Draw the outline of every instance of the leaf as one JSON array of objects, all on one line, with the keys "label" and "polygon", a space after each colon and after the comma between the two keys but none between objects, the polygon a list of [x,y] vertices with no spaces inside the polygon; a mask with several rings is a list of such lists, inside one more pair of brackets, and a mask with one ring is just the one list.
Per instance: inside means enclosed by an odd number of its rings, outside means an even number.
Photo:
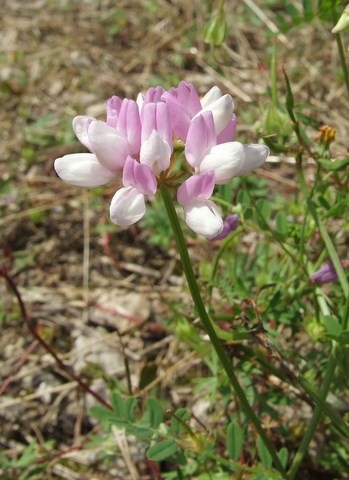
[{"label": "leaf", "polygon": [[328,315],[325,315],[323,319],[325,327],[328,333],[333,336],[337,336],[341,334],[342,332],[342,328],[336,317]]},{"label": "leaf", "polygon": [[276,231],[280,236],[285,237],[288,235],[288,222],[287,218],[282,212],[278,212],[275,217],[275,223]]},{"label": "leaf", "polygon": [[140,426],[146,426],[155,429],[159,426],[163,419],[164,415],[164,411],[160,402],[156,398],[152,397],[148,397],[145,404],[145,409],[144,414],[142,418],[139,423]]},{"label": "leaf", "polygon": [[294,107],[294,100],[289,79],[285,70],[284,68],[283,71],[286,84],[286,108],[288,112],[290,117],[295,124],[296,122],[296,118],[293,111]]},{"label": "leaf", "polygon": [[245,206],[249,206],[251,202],[251,200],[250,195],[244,190],[242,189],[238,191],[237,198],[237,203],[238,203]]},{"label": "leaf", "polygon": [[318,162],[325,170],[330,171],[339,171],[343,170],[347,167],[349,166],[349,157],[346,157],[346,158],[339,160],[332,161],[323,159],[319,159],[317,160]]},{"label": "leaf", "polygon": [[164,440],[154,445],[148,449],[147,454],[147,458],[154,461],[161,461],[165,459],[170,457],[176,453],[178,449],[177,445],[174,440],[168,439],[170,440]]},{"label": "leaf", "polygon": [[231,459],[235,460],[239,460],[242,451],[244,439],[244,431],[240,425],[239,425],[235,419],[228,425],[227,432],[227,447],[228,453]]},{"label": "leaf", "polygon": [[302,0],[304,13],[304,17],[305,21],[309,22],[313,19],[314,15],[312,0]]},{"label": "leaf", "polygon": [[183,408],[179,408],[181,409],[177,409],[171,419],[171,431],[173,435],[177,435],[181,434],[184,430],[184,426],[182,425],[181,421],[184,423],[190,419],[190,413],[187,409]]},{"label": "leaf", "polygon": [[269,468],[272,466],[272,458],[261,437],[258,437],[257,444],[257,450],[261,461],[264,467]]},{"label": "leaf", "polygon": [[286,447],[282,447],[284,448],[281,448],[278,454],[278,456],[283,467],[286,468],[289,454],[288,455],[288,451]]},{"label": "leaf", "polygon": [[263,137],[263,140],[264,142],[270,149],[271,150],[276,153],[289,153],[290,150],[289,147],[276,143],[271,140],[271,137],[267,136],[268,137]]},{"label": "leaf", "polygon": [[270,218],[271,214],[271,209],[270,202],[264,199],[259,199],[256,203],[256,208],[254,212],[254,217],[257,224],[263,229],[267,228],[268,222]]}]

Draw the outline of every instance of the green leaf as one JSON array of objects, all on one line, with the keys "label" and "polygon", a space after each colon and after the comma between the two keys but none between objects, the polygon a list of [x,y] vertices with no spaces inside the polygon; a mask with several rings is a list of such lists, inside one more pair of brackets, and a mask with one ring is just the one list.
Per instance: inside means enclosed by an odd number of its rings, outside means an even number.
[{"label": "green leaf", "polygon": [[168,440],[164,440],[154,445],[148,449],[147,454],[147,458],[154,461],[161,461],[166,459],[170,457],[176,453],[178,449],[177,445],[175,441],[170,439]]},{"label": "green leaf", "polygon": [[265,446],[263,441],[261,437],[258,437],[257,444],[257,450],[261,461],[264,467],[269,468],[272,466],[272,458],[268,450]]},{"label": "green leaf", "polygon": [[323,319],[325,327],[328,333],[333,336],[337,336],[341,334],[342,332],[342,328],[336,317],[328,315],[323,317]]},{"label": "green leaf", "polygon": [[345,345],[349,345],[349,330],[344,330],[346,331],[343,331],[339,334],[337,342],[338,341],[340,344]]},{"label": "green leaf", "polygon": [[278,454],[278,456],[283,467],[286,468],[288,459],[288,451],[286,447],[282,447],[284,448],[281,448]]},{"label": "green leaf", "polygon": [[238,203],[245,206],[250,206],[251,202],[251,200],[250,195],[244,190],[242,189],[238,191],[237,198],[237,203]]},{"label": "green leaf", "polygon": [[235,419],[228,425],[227,432],[227,447],[228,453],[231,459],[235,460],[239,460],[242,451],[244,439],[244,431],[240,425],[239,425]]},{"label": "green leaf", "polygon": [[349,166],[349,157],[346,157],[346,158],[339,160],[332,161],[323,159],[319,159],[317,160],[318,162],[325,170],[330,171],[339,171],[343,170],[347,167]]},{"label": "green leaf", "polygon": [[276,231],[280,236],[285,237],[288,235],[288,222],[287,218],[282,212],[278,212],[275,217],[275,225]]},{"label": "green leaf", "polygon": [[181,421],[185,423],[187,421],[190,419],[190,413],[187,409],[183,408],[181,408],[176,410],[174,416],[172,416],[171,421],[171,432],[176,436],[180,434],[184,431],[184,427]]},{"label": "green leaf", "polygon": [[292,91],[288,76],[287,75],[285,70],[283,69],[284,76],[286,84],[286,108],[292,121],[296,124],[296,118],[293,111],[294,107],[294,100]]},{"label": "green leaf", "polygon": [[271,207],[270,202],[264,199],[260,199],[256,202],[254,214],[254,218],[257,224],[263,229],[267,228],[267,225],[270,219],[271,213]]},{"label": "green leaf", "polygon": [[263,140],[264,142],[270,149],[271,150],[276,153],[289,153],[290,150],[289,147],[273,142],[271,139],[272,136],[266,136],[268,137],[263,137]]},{"label": "green leaf", "polygon": [[113,392],[111,400],[114,412],[116,417],[120,417],[120,419],[126,419],[131,422],[135,422],[135,409],[137,402],[135,398],[122,398],[118,392]]},{"label": "green leaf", "polygon": [[313,0],[304,0],[302,1],[303,5],[304,15],[304,19],[308,22],[312,20],[314,16],[312,1]]},{"label": "green leaf", "polygon": [[159,426],[163,419],[164,415],[164,410],[162,407],[160,401],[153,397],[148,397],[145,404],[145,411],[143,416],[139,423],[140,426],[148,426],[155,429]]}]

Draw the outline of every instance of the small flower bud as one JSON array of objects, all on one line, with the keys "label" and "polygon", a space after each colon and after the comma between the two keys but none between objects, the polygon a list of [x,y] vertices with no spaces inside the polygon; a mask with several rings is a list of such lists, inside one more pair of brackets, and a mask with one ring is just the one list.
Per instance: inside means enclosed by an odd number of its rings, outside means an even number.
[{"label": "small flower bud", "polygon": [[227,36],[227,24],[225,16],[223,9],[223,3],[221,3],[220,7],[212,12],[211,16],[207,23],[205,27],[204,34],[204,41],[212,46],[220,46],[225,40]]},{"label": "small flower bud", "polygon": [[334,28],[332,29],[331,33],[335,33],[333,34],[339,33],[339,32],[349,28],[349,3],[345,8],[342,14]]}]

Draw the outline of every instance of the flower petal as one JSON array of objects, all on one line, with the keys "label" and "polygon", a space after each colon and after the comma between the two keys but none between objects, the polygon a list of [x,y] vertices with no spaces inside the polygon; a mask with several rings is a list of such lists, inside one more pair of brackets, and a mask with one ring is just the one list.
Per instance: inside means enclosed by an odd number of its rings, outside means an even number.
[{"label": "flower petal", "polygon": [[235,176],[240,176],[257,168],[263,165],[269,154],[269,149],[267,146],[259,144],[252,144],[248,145],[243,145],[245,154],[244,159],[239,172]]},{"label": "flower petal", "polygon": [[133,224],[140,220],[144,216],[146,209],[144,195],[139,192],[135,187],[130,186],[125,188],[122,188],[116,192],[112,199],[110,207],[110,217],[112,222],[121,226],[128,226]]},{"label": "flower petal", "polygon": [[243,145],[238,142],[228,142],[212,147],[209,154],[204,157],[197,172],[195,173],[201,173],[212,170],[215,172],[215,184],[224,184],[230,181],[234,176],[238,175],[242,167],[242,163],[244,160],[245,150]]},{"label": "flower petal", "polygon": [[[196,116],[206,111],[212,111],[216,132],[218,134],[227,126],[233,115],[234,103],[231,95],[227,94],[218,98],[214,101],[206,101],[205,106]],[[212,100],[214,97],[212,95]]]},{"label": "flower petal", "polygon": [[218,134],[217,139],[217,144],[225,143],[233,141],[235,137],[237,123],[237,119],[235,114],[233,114],[231,120],[229,121],[227,126]]},{"label": "flower petal", "polygon": [[201,100],[201,108],[203,109],[210,106],[211,105],[221,97],[222,97],[222,93],[219,87],[217,86],[213,86],[204,96]]},{"label": "flower petal", "polygon": [[157,176],[161,171],[165,171],[170,165],[171,149],[170,145],[164,140],[162,138],[156,130],[153,130],[149,138],[144,142],[142,144],[140,152],[140,162],[149,166]]},{"label": "flower petal", "polygon": [[73,119],[72,126],[75,133],[75,134],[80,142],[81,143],[87,148],[91,151],[93,151],[90,144],[88,137],[88,126],[89,126],[91,122],[95,120],[93,117],[85,116],[77,116]]},{"label": "flower petal", "polygon": [[89,124],[88,131],[88,137],[93,151],[102,165],[111,171],[116,172],[122,169],[127,157],[130,153],[128,143],[126,137],[113,128],[100,121],[93,121]]},{"label": "flower petal", "polygon": [[113,173],[103,167],[99,162],[97,158],[94,154],[86,153],[79,153],[75,154],[69,154],[55,160],[54,165],[55,170],[59,177],[67,183],[83,187],[95,187],[104,185],[110,181],[114,177]]},{"label": "flower petal", "polygon": [[116,130],[127,138],[129,149],[131,155],[138,156],[141,142],[141,124],[139,110],[137,103],[134,100],[124,99],[121,104],[116,126]]},{"label": "flower petal", "polygon": [[136,187],[138,191],[144,195],[151,196],[155,195],[157,187],[157,182],[155,177],[151,169],[148,165],[141,164],[134,159],[128,156],[123,171],[123,183],[125,187],[131,186]]},{"label": "flower petal", "polygon": [[199,168],[202,160],[212,147],[217,144],[217,139],[212,112],[206,112],[198,116],[191,122],[187,136],[185,150],[185,155],[188,162],[193,168]]},{"label": "flower petal", "polygon": [[239,217],[238,214],[231,214],[227,216],[226,216],[223,223],[223,228],[221,232],[213,237],[210,238],[210,240],[220,240],[224,239],[233,231],[237,229],[238,225],[238,221]]},{"label": "flower petal", "polygon": [[107,102],[106,110],[107,112],[107,118],[106,122],[108,126],[115,128],[117,124],[117,121],[119,114],[122,102],[122,100],[117,96],[112,96]]},{"label": "flower petal", "polygon": [[223,230],[223,221],[217,207],[212,201],[205,199],[196,199],[184,207],[184,217],[187,224],[193,231],[208,238],[218,235]]},{"label": "flower petal", "polygon": [[177,199],[179,203],[185,206],[194,200],[198,198],[204,198],[206,199],[210,198],[213,192],[215,183],[215,175],[213,171],[205,173],[201,175],[194,175],[190,177],[178,188],[177,195]]},{"label": "flower petal", "polygon": [[172,132],[170,122],[169,112],[166,103],[162,102],[156,103],[149,103],[145,104],[142,110],[141,118],[142,122],[142,130],[141,135],[142,143],[148,140],[154,130],[158,132],[159,136],[169,144],[172,150]]}]

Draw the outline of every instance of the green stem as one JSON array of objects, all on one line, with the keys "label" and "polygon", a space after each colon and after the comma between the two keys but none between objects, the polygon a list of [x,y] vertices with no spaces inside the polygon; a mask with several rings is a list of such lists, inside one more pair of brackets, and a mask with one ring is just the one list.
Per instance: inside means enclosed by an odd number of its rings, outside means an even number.
[{"label": "green stem", "polygon": [[[304,457],[308,450],[309,445],[313,437],[319,421],[323,411],[322,404],[317,404],[314,411],[313,415],[309,424],[307,430],[297,451],[295,455],[287,476],[288,480],[293,480]],[[328,362],[325,375],[320,393],[320,397],[323,402],[325,402],[327,396],[331,385],[337,362],[335,356],[332,354]]]},{"label": "green stem", "polygon": [[318,228],[323,241],[332,263],[335,269],[345,297],[347,298],[349,294],[349,284],[339,258],[337,252],[329,235],[324,225],[318,215],[316,209],[314,202],[310,199],[307,199],[308,208]]},{"label": "green stem", "polygon": [[160,189],[176,240],[181,259],[182,265],[188,284],[195,307],[203,325],[211,341],[213,347],[229,379],[235,393],[246,415],[254,426],[270,454],[277,469],[285,477],[286,473],[280,461],[274,448],[260,422],[249,403],[245,394],[235,374],[231,361],[226,354],[206,311],[192,267],[186,243],[173,202],[171,195],[166,186],[161,186]]}]

